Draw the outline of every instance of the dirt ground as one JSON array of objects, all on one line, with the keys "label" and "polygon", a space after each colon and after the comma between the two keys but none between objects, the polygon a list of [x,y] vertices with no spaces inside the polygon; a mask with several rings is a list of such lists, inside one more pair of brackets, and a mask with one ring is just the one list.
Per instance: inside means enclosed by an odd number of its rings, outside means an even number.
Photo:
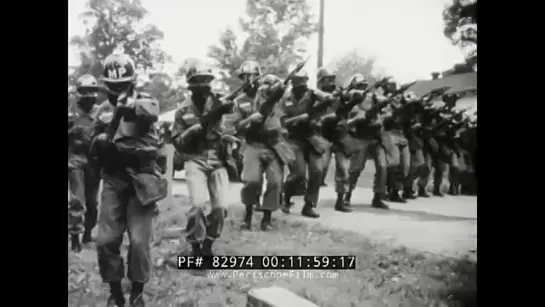
[{"label": "dirt ground", "polygon": [[[332,180],[328,179],[329,187],[324,188],[319,209],[323,217],[312,222],[301,217],[297,209],[289,217],[280,212],[274,214],[276,229],[266,233],[256,230],[251,232],[239,231],[244,209],[238,204],[238,186],[233,186],[232,205],[229,210],[229,218],[221,238],[214,247],[216,254],[233,255],[357,255],[357,269],[352,271],[332,271],[322,276],[316,272],[310,279],[308,272],[298,272],[282,277],[265,275],[242,278],[232,272],[199,272],[179,271],[172,267],[177,254],[187,252],[188,248],[182,237],[188,205],[184,185],[176,182],[174,191],[175,197],[171,203],[163,203],[162,211],[156,222],[156,233],[153,251],[154,271],[152,280],[146,288],[147,306],[181,306],[192,301],[197,306],[245,306],[247,292],[254,287],[277,285],[288,289],[320,306],[350,307],[361,306],[476,306],[476,256],[474,244],[476,237],[476,203],[448,198],[441,200],[418,201],[405,205],[394,205],[390,212],[377,211],[369,207],[371,191],[360,188],[354,205],[356,209],[351,215],[338,213],[332,210]],[[107,286],[101,283],[98,273],[95,248],[89,246],[77,256],[69,251],[69,306],[102,306],[107,296]],[[364,187],[369,186],[373,170],[366,170],[359,182]]]}]

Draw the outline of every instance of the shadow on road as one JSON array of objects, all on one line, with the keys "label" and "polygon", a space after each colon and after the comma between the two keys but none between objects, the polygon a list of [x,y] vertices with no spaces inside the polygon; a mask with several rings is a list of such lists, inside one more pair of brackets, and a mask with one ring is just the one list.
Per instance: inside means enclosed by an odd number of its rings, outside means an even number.
[{"label": "shadow on road", "polygon": [[[373,208],[370,203],[353,203],[351,207],[354,212],[362,212],[379,215],[394,215],[408,217],[420,221],[477,221],[477,219],[473,218],[450,216],[443,215],[421,211],[416,210],[412,209],[405,210],[397,208],[391,208],[387,210]],[[320,203],[320,207],[334,208],[334,202],[330,201],[324,201]]]}]

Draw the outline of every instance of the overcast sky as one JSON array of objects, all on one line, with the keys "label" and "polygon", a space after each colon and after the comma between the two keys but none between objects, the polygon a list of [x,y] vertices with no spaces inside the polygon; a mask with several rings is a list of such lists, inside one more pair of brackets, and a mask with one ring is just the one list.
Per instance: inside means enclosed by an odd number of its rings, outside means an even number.
[{"label": "overcast sky", "polygon": [[[452,0],[325,0],[325,27],[324,64],[356,47],[365,54],[377,57],[379,65],[402,82],[429,77],[432,71],[450,69],[454,63],[464,60],[461,51],[450,43],[443,35],[442,9]],[[157,25],[165,34],[163,49],[174,57],[175,61],[180,62],[189,57],[205,58],[207,46],[216,42],[222,29],[229,25],[238,27],[237,18],[244,14],[246,0],[144,0],[144,5],[149,11],[149,21]],[[86,0],[69,0],[69,36],[82,33],[83,28],[77,18],[78,14],[84,10]],[[317,14],[319,0],[308,0]],[[315,69],[317,59],[313,58],[309,62],[309,72]],[[317,50],[317,39],[309,42],[311,50]],[[71,56],[68,65],[77,65],[77,57]]]}]

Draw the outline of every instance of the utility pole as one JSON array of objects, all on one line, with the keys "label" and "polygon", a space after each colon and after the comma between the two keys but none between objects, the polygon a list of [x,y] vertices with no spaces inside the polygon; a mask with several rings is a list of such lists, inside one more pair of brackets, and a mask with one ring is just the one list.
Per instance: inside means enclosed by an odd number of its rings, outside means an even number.
[{"label": "utility pole", "polygon": [[324,26],[325,4],[325,0],[320,0],[320,8],[319,19],[318,40],[318,57],[317,62],[318,68],[319,68],[323,66],[323,57],[324,35]]}]

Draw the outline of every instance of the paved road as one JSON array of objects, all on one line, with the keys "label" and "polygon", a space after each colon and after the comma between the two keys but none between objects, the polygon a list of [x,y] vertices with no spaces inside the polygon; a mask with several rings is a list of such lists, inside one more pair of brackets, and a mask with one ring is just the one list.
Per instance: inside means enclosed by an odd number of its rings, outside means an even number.
[{"label": "paved road", "polygon": [[[328,227],[358,232],[363,234],[379,242],[386,242],[396,245],[401,245],[418,250],[452,256],[468,255],[472,258],[476,257],[477,227],[477,204],[476,197],[460,196],[446,196],[442,198],[435,197],[427,199],[419,199],[411,201],[406,204],[390,204],[391,210],[387,211],[374,209],[369,206],[373,195],[371,189],[358,187],[353,194],[353,205],[354,211],[350,213],[340,213],[333,210],[334,201],[336,196],[332,185],[321,189],[320,202],[317,210],[321,214],[321,218],[315,220],[302,217],[299,212],[302,202],[302,197],[295,198],[296,206],[292,214],[288,215],[279,212],[274,215],[278,218],[298,219],[313,223],[320,223]],[[234,206],[240,206],[240,184],[233,184],[230,190],[229,201]],[[183,181],[175,181],[173,188],[173,195],[187,195],[187,187]]]}]

